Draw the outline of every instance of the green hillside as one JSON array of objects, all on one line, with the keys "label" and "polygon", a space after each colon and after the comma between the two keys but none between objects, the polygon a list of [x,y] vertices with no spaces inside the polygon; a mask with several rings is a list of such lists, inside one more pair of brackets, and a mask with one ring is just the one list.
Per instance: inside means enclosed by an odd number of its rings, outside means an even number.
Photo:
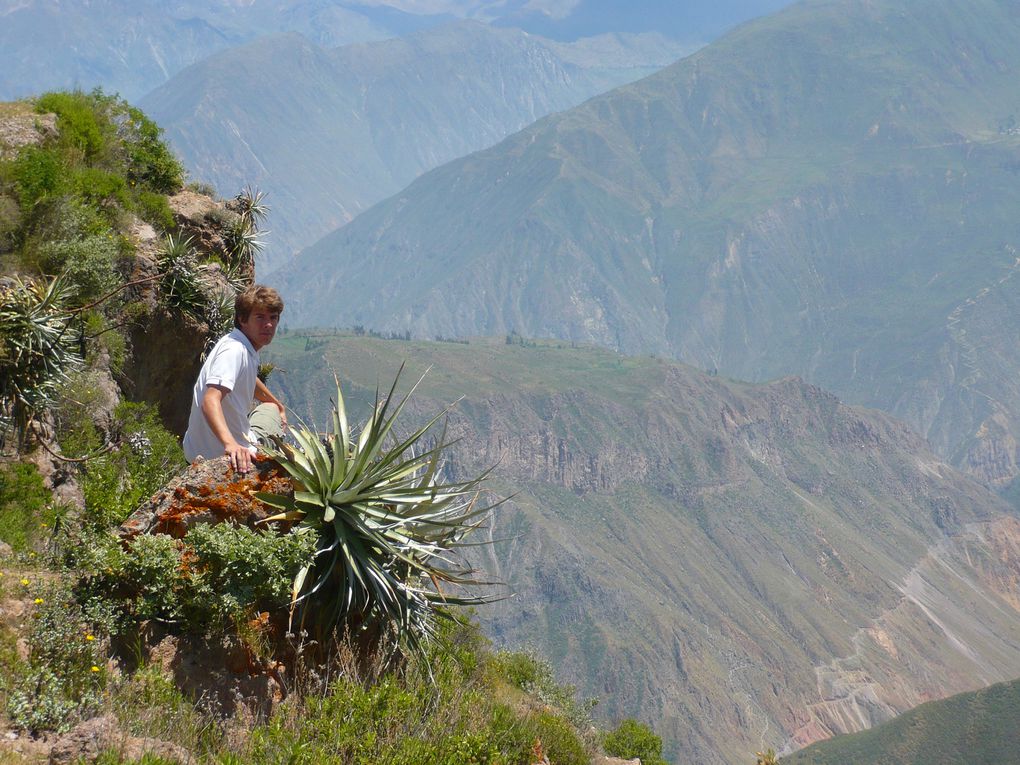
[{"label": "green hillside", "polygon": [[973,693],[964,693],[942,701],[930,702],[870,731],[839,737],[812,746],[781,760],[786,765],[871,765],[954,765],[958,763],[1000,765],[1020,762],[1020,681],[999,684]]},{"label": "green hillside", "polygon": [[1017,57],[1020,29],[1013,4],[999,0],[918,4],[901,0],[810,0],[740,28],[667,70],[544,120],[488,150],[438,168],[304,252],[286,276],[288,293],[302,298],[291,320],[298,325],[363,326],[426,337],[518,332],[601,344],[628,352],[655,352],[744,379],[763,380],[794,373],[856,402],[895,412],[928,437],[941,455],[982,479],[1005,485],[1016,475],[1016,440],[1020,432],[1020,369],[1012,349],[1017,327],[1017,262],[1020,138],[1013,126],[1020,99]]},{"label": "green hillside", "polygon": [[765,747],[800,746],[831,734],[872,725],[927,699],[1018,676],[1020,672],[1019,613],[1013,576],[1020,525],[1001,501],[930,454],[920,437],[884,414],[844,407],[830,394],[791,378],[758,387],[709,376],[682,365],[563,343],[472,339],[469,344],[402,341],[351,335],[284,334],[264,354],[278,366],[270,381],[295,411],[324,423],[336,370],[350,398],[363,411],[379,382],[386,384],[403,360],[408,384],[429,365],[433,366],[414,399],[418,416],[463,397],[451,414],[449,433],[459,439],[448,467],[454,477],[497,465],[493,486],[515,498],[489,531],[496,551],[479,562],[513,587],[513,598],[480,614],[489,633],[511,645],[535,645],[585,693],[602,698],[596,712],[609,718],[632,716],[652,722],[676,761],[738,764]]},{"label": "green hillside", "polygon": [[515,30],[501,30],[476,22],[461,22],[401,38],[328,50],[296,34],[270,37],[215,55],[181,72],[142,100],[142,106],[158,120],[193,176],[227,190],[255,182],[270,194],[272,235],[262,270],[269,270],[373,204],[400,190],[427,169],[493,144],[550,112],[560,111],[618,85],[638,79],[674,61],[686,49],[657,35],[602,37],[569,44],[546,41]]}]

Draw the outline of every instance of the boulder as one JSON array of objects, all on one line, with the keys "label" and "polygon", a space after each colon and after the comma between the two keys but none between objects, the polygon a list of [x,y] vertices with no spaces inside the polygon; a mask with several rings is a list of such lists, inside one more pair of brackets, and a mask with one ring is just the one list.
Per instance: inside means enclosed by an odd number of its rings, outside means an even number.
[{"label": "boulder", "polygon": [[149,500],[141,505],[120,527],[120,537],[128,539],[140,534],[163,533],[181,539],[195,524],[229,522],[254,528],[260,522],[275,512],[255,496],[258,491],[290,496],[294,493],[291,477],[274,461],[259,455],[255,461],[254,468],[246,474],[239,474],[230,466],[226,457],[196,461]]}]

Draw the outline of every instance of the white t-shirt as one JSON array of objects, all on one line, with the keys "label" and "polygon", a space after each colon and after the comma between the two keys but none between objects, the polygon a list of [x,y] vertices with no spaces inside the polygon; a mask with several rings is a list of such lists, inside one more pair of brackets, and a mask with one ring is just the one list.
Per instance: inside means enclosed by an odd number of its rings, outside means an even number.
[{"label": "white t-shirt", "polygon": [[256,439],[251,431],[248,417],[252,407],[259,363],[259,356],[249,340],[240,329],[236,328],[217,342],[207,357],[193,389],[193,395],[188,427],[183,443],[186,458],[191,462],[200,456],[208,459],[222,456],[225,448],[211,429],[202,412],[202,402],[207,385],[216,385],[230,390],[222,398],[222,410],[227,427],[239,445],[250,447],[254,452]]}]

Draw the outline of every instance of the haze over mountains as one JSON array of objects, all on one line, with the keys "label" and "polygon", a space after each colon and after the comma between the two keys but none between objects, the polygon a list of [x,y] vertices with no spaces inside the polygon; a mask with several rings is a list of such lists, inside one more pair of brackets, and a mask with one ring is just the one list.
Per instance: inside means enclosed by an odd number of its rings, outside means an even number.
[{"label": "haze over mountains", "polygon": [[427,169],[490,145],[553,111],[561,111],[624,82],[631,82],[676,60],[684,48],[656,34],[591,38],[573,43],[555,43],[512,29],[500,29],[478,22],[457,22],[389,41],[325,49],[296,34],[272,36],[220,53],[182,71],[139,103],[159,123],[194,177],[211,183],[227,197],[251,183],[269,192],[272,234],[262,268],[263,275],[376,202],[400,190]]},{"label": "haze over mountains", "polygon": [[438,168],[303,253],[287,282],[296,325],[364,326],[431,337],[517,332],[595,343],[631,352],[662,353],[740,378],[758,381],[796,373],[851,400],[895,412],[928,436],[939,454],[986,481],[1005,486],[1017,475],[1020,360],[1014,350],[1020,322],[1016,248],[1020,242],[1020,138],[1012,128],[1020,102],[1020,9],[1006,1],[912,3],[905,0],[814,0],[747,24],[698,53],[648,78],[541,121],[495,147]]},{"label": "haze over mountains", "polygon": [[315,44],[330,47],[397,37],[466,17],[510,26],[568,41],[606,33],[659,31],[690,47],[706,43],[732,25],[782,6],[790,0],[729,0],[713,3],[674,3],[650,0],[625,5],[601,0],[533,0],[507,3],[494,0],[437,0],[428,3],[397,0],[95,0],[0,0],[0,100],[25,97],[48,89],[78,87],[88,90],[100,86],[134,101],[187,66],[215,52],[247,43],[263,35],[297,31]]},{"label": "haze over mountains", "polygon": [[609,720],[632,715],[655,725],[675,762],[746,763],[754,750],[801,746],[837,732],[861,729],[932,698],[1020,676],[1020,522],[1003,501],[933,456],[920,437],[887,415],[843,406],[830,394],[791,378],[761,386],[723,381],[679,364],[548,342],[528,347],[487,339],[464,344],[389,341],[364,337],[307,337],[284,335],[264,352],[277,367],[271,382],[294,410],[325,423],[336,369],[362,417],[379,381],[386,385],[402,361],[408,361],[406,385],[432,365],[404,427],[466,395],[450,415],[449,436],[458,440],[449,467],[456,475],[471,475],[497,464],[494,490],[515,496],[511,507],[497,513],[490,537],[500,541],[486,567],[513,587],[515,597],[478,613],[498,640],[537,647],[571,681],[603,701],[595,711]]}]

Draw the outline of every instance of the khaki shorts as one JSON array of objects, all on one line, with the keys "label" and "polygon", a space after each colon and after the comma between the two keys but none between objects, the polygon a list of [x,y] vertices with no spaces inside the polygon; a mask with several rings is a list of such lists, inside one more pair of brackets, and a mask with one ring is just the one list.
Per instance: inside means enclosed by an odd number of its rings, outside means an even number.
[{"label": "khaki shorts", "polygon": [[262,403],[249,414],[250,426],[260,445],[267,446],[273,446],[272,436],[282,437],[284,433],[280,410],[274,403]]}]

